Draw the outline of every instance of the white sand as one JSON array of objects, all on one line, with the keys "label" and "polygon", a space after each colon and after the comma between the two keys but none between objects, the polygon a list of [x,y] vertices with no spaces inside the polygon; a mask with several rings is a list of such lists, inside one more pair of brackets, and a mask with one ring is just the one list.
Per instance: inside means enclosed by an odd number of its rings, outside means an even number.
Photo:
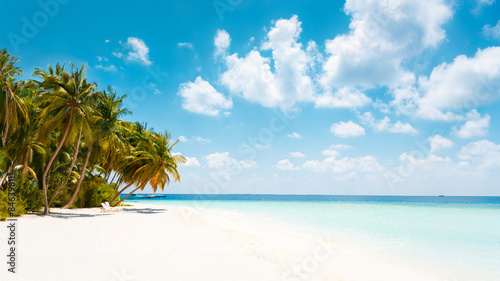
[{"label": "white sand", "polygon": [[416,281],[443,280],[400,264],[370,256],[369,250],[356,249],[307,232],[301,228],[237,213],[214,209],[200,210],[188,207],[168,207],[136,204],[122,212],[103,213],[98,209],[63,210],[53,209],[51,216],[26,215],[18,220],[18,273],[12,274],[7,272],[6,256],[7,252],[6,222],[0,222],[0,280],[66,280],[104,280],[108,281],[173,280],[215,280],[219,281],[230,280],[352,280],[366,281],[371,280],[412,280]]}]

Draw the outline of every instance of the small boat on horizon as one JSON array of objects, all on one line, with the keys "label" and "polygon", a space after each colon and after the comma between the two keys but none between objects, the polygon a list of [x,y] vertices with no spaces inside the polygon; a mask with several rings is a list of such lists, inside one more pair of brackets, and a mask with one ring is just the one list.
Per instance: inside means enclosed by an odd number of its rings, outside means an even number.
[{"label": "small boat on horizon", "polygon": [[444,197],[446,195],[440,195],[437,197]]}]

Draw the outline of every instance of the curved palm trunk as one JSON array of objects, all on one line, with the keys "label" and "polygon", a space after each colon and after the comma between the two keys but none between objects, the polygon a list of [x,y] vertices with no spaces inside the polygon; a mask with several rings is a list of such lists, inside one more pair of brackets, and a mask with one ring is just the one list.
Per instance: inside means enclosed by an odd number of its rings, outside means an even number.
[{"label": "curved palm trunk", "polygon": [[2,185],[5,180],[7,177],[9,172],[11,172],[11,171],[14,166],[16,159],[17,161],[17,156],[16,156],[9,167],[0,180],[0,189],[2,189],[3,191]]},{"label": "curved palm trunk", "polygon": [[[9,114],[9,94],[6,93],[5,114],[5,121],[6,123],[3,136],[2,137],[2,143],[4,147],[6,144],[8,132],[10,125]],[[10,88],[10,86],[8,86],[8,89],[11,94],[12,94],[12,92]]]},{"label": "curved palm trunk", "polygon": [[49,207],[47,195],[47,191],[48,187],[46,181],[47,176],[50,169],[56,157],[60,151],[69,132],[73,115],[73,111],[71,111],[70,114],[67,126],[60,142],[53,155],[49,161],[46,168],[45,169],[42,179],[42,185],[44,196],[44,210],[43,214],[46,215],[49,213]]},{"label": "curved palm trunk", "polygon": [[87,153],[87,154],[84,165],[82,169],[78,183],[75,191],[69,202],[61,209],[69,209],[73,203],[76,198],[78,192],[80,188],[82,182],[85,175],[86,168],[88,164],[91,153],[92,152],[93,144],[91,144]]},{"label": "curved palm trunk", "polygon": [[56,191],[54,193],[49,202],[49,209],[53,202],[53,201],[58,194],[59,194],[60,190],[66,186],[68,182],[71,177],[71,174],[74,167],[75,162],[76,162],[79,150],[79,147],[81,139],[83,127],[80,130],[78,138],[76,145],[74,156],[70,165],[68,172],[68,174],[64,183],[60,185]]},{"label": "curved palm trunk", "polygon": [[131,183],[126,186],[114,196],[112,200],[109,201],[112,202],[122,194],[123,192],[124,191],[132,185],[134,184],[136,179],[134,179]]},{"label": "curved palm trunk", "polygon": [[113,207],[116,206],[121,203],[127,198],[131,195],[136,191],[141,188],[140,187],[140,186],[138,187],[131,192],[126,196],[119,201],[115,204],[114,203]]}]

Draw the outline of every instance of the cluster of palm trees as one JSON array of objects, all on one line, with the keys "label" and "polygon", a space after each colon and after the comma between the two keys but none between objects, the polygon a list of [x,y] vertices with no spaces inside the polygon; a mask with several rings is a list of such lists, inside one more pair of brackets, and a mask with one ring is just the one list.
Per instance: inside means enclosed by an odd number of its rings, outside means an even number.
[{"label": "cluster of palm trees", "polygon": [[[162,190],[171,180],[180,181],[180,176],[177,169],[178,165],[187,161],[184,157],[171,151],[176,142],[173,143],[168,133],[158,133],[147,129],[146,125],[119,120],[123,115],[131,113],[123,105],[124,95],[120,97],[110,88],[99,91],[97,84],[88,82],[85,73],[85,64],[79,68],[71,64],[70,68],[63,64],[49,65],[47,69],[35,68],[33,75],[35,79],[24,81],[15,76],[22,75],[22,71],[16,64],[18,60],[5,50],[0,50],[0,130],[1,134],[0,153],[0,188],[5,185],[8,172],[16,172],[35,181],[37,188],[43,190],[44,204],[44,214],[48,214],[51,205],[58,193],[67,188],[68,181],[76,181],[76,189],[64,208],[71,207],[83,183],[88,175],[99,173],[106,184],[115,183],[116,196],[112,201],[117,205],[125,199],[117,200],[123,192],[135,185],[135,189],[130,194],[149,185],[156,191],[158,187]],[[48,198],[48,185],[52,173],[64,174],[65,180]]]}]

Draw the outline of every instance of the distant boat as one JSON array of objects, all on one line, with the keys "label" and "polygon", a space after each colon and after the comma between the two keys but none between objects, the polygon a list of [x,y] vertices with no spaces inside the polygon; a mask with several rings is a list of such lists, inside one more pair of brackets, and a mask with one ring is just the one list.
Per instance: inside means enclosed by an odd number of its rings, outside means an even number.
[{"label": "distant boat", "polygon": [[444,197],[444,195],[440,195],[437,197]]},{"label": "distant boat", "polygon": [[144,199],[162,198],[166,197],[166,195],[148,195],[144,196],[138,195],[139,198]]}]

